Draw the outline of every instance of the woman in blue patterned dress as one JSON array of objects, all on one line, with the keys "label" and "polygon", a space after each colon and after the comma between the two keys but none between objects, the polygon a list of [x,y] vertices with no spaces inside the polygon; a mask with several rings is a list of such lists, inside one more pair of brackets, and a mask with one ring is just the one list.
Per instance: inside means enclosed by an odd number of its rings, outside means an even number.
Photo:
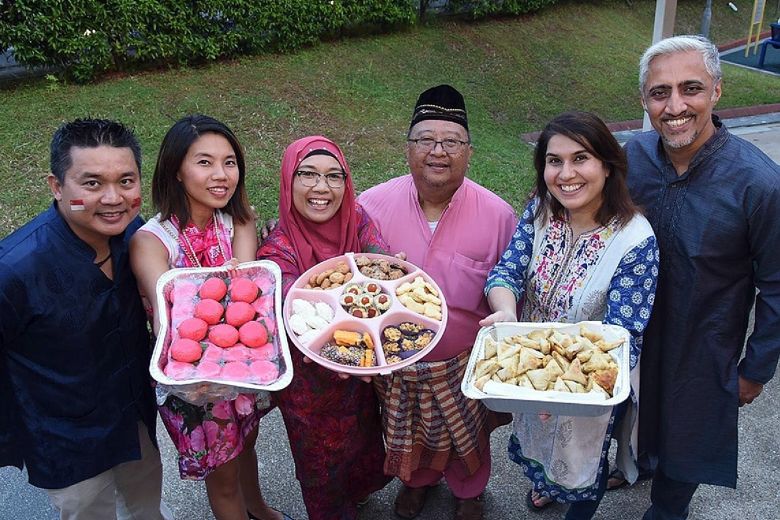
[{"label": "woman in blue patterned dress", "polygon": [[636,478],[635,449],[638,402],[638,364],[642,335],[650,316],[658,272],[658,250],[651,226],[632,202],[626,188],[626,156],[604,123],[597,116],[583,112],[568,112],[553,119],[541,133],[535,151],[536,193],[527,205],[508,248],[487,279],[486,292],[493,313],[480,323],[484,326],[503,321],[517,321],[518,302],[522,302],[519,322],[577,322],[589,319],[622,326],[630,332],[631,398],[600,417],[572,417],[516,413],[509,448],[509,458],[518,463],[534,485],[526,500],[531,509],[541,509],[555,501],[570,504],[565,519],[592,519],[605,490],[608,473],[607,451],[613,434],[620,441],[617,465],[631,482]]}]

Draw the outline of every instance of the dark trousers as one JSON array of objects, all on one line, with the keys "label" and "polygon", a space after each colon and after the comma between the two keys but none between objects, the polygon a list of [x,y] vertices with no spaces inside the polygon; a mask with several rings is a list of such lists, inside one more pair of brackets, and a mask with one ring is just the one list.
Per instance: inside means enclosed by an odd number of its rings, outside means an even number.
[{"label": "dark trousers", "polygon": [[651,507],[644,513],[643,520],[684,520],[688,518],[689,505],[699,484],[678,481],[668,477],[657,467],[652,482],[651,499]]},{"label": "dark trousers", "polygon": [[[596,500],[585,500],[571,503],[565,516],[565,520],[590,520],[594,515],[605,493],[610,471],[609,468],[608,457],[604,458],[604,466],[600,475],[596,492]],[[615,432],[625,416],[628,406],[626,402],[617,405],[615,412],[615,417],[613,425],[613,432]]]}]

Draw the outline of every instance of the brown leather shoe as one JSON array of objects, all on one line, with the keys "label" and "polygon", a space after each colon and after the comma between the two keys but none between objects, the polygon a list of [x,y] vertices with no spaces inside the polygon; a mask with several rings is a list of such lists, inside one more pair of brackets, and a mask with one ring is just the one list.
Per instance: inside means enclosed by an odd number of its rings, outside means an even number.
[{"label": "brown leather shoe", "polygon": [[484,510],[484,494],[483,494],[471,499],[460,499],[456,498],[456,507],[454,519],[457,520],[483,520]]},{"label": "brown leather shoe", "polygon": [[395,503],[395,514],[402,518],[409,520],[417,517],[422,510],[425,503],[430,486],[426,486],[417,488],[413,488],[403,485],[396,496]]}]

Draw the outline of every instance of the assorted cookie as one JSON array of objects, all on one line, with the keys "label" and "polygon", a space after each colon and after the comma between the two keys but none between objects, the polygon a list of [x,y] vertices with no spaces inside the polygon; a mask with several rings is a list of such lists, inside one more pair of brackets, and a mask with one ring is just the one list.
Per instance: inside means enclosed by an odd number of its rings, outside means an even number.
[{"label": "assorted cookie", "polygon": [[[418,269],[405,262],[383,255],[368,254],[356,255],[348,254],[343,257],[331,260],[304,273],[293,285],[285,302],[285,315],[290,336],[306,355],[332,369],[332,363],[326,364],[323,360],[344,365],[344,372],[356,374],[387,373],[362,369],[397,364],[431,346],[438,338],[442,320],[443,302],[435,285]],[[413,308],[407,301],[420,302],[420,308]],[[416,321],[410,311],[417,312],[421,317]],[[322,291],[319,295],[311,291]]]},{"label": "assorted cookie", "polygon": [[383,351],[387,364],[395,364],[420,352],[431,343],[436,334],[433,330],[426,328],[424,325],[406,321],[401,323],[396,326],[388,326],[383,329],[381,337]]},{"label": "assorted cookie", "polygon": [[405,282],[396,289],[396,294],[400,303],[412,311],[436,320],[441,322],[442,316],[442,302],[436,289],[429,283],[424,280],[421,276],[416,276],[413,282]]},{"label": "assorted cookie", "polygon": [[320,351],[320,355],[324,358],[346,366],[363,367],[371,367],[376,365],[376,362],[373,342],[369,334],[345,330],[336,330],[333,335],[332,341],[325,344]]},{"label": "assorted cookie", "polygon": [[400,263],[387,259],[374,259],[364,256],[356,256],[355,262],[361,274],[368,277],[381,280],[397,280],[409,273]]},{"label": "assorted cookie", "polygon": [[377,282],[368,282],[364,283],[353,283],[346,285],[340,299],[340,305],[352,316],[363,319],[368,319],[376,317],[380,315],[389,309],[392,303],[389,295],[382,292],[382,288]]},{"label": "assorted cookie", "polygon": [[345,262],[338,262],[333,268],[321,271],[310,276],[307,283],[303,288],[310,289],[331,289],[340,287],[351,280],[353,276],[348,264]]}]

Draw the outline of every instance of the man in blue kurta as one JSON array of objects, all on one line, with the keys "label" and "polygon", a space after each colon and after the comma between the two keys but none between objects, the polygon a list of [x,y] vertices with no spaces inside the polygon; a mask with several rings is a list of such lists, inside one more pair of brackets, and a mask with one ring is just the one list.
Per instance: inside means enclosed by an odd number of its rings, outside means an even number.
[{"label": "man in blue kurta", "polygon": [[0,242],[0,464],[27,468],[30,484],[47,490],[62,519],[77,520],[140,518],[153,519],[172,518],[166,507],[161,514],[161,463],[155,440],[155,406],[147,370],[150,354],[145,314],[128,261],[128,239],[142,223],[138,215],[140,207],[140,147],[134,135],[120,123],[89,119],[66,123],[57,130],[51,144],[51,173],[47,180],[54,197],[51,207]]},{"label": "man in blue kurta", "polygon": [[[650,506],[644,520],[685,519],[688,515],[688,506],[699,483],[736,487],[738,408],[753,401],[774,374],[780,352],[780,167],[754,146],[730,133],[712,113],[721,93],[721,73],[717,48],[702,37],[683,36],[665,39],[649,48],[640,61],[640,85],[643,105],[655,130],[633,138],[626,146],[629,165],[629,186],[635,201],[645,209],[659,242],[661,263],[655,306],[646,334],[642,356],[642,401],[640,407],[640,445],[655,466]],[[755,327],[745,343],[751,307],[755,301]]]}]

